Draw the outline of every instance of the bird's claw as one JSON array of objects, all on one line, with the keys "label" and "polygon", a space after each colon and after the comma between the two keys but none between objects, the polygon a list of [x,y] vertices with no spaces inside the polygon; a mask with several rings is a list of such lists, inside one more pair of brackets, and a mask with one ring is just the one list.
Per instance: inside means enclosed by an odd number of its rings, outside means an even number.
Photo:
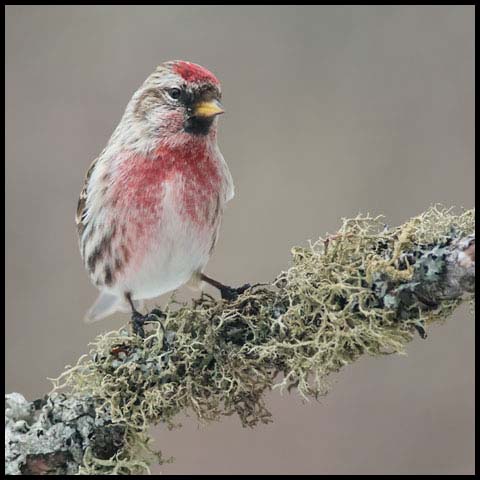
[{"label": "bird's claw", "polygon": [[240,287],[235,288],[233,287],[225,286],[221,288],[220,287],[221,298],[228,301],[233,301],[237,299],[239,295],[240,295],[250,288],[251,288],[251,284],[247,283]]},{"label": "bird's claw", "polygon": [[148,315],[143,315],[138,312],[133,312],[132,315],[131,320],[132,326],[132,330],[134,334],[142,338],[145,338],[144,325],[147,319]]},{"label": "bird's claw", "polygon": [[151,321],[156,321],[160,322],[161,317],[162,318],[166,318],[166,314],[159,309],[160,308],[155,308],[147,315],[151,317],[152,317]]},{"label": "bird's claw", "polygon": [[160,309],[156,308],[149,313],[144,315],[138,312],[133,312],[131,317],[132,327],[133,333],[137,335],[142,338],[145,338],[144,326],[146,322],[158,322],[160,325],[163,331],[165,331],[164,327],[161,321],[161,318],[166,318],[166,316]]}]

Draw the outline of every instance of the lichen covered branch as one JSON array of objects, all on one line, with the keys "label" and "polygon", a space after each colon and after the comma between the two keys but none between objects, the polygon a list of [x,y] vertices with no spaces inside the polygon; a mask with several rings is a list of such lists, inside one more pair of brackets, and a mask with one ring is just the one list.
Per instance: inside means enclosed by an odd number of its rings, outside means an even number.
[{"label": "lichen covered branch", "polygon": [[97,337],[88,353],[54,381],[54,391],[41,402],[28,403],[16,393],[7,398],[6,423],[6,473],[34,473],[128,474],[146,472],[150,463],[163,461],[151,448],[147,429],[160,421],[174,427],[175,416],[182,411],[191,411],[202,421],[216,420],[225,415],[237,414],[245,427],[271,421],[271,416],[264,401],[265,393],[273,388],[295,389],[306,398],[315,398],[328,392],[330,375],[365,354],[378,355],[403,352],[406,345],[417,333],[425,337],[431,323],[446,319],[458,304],[473,297],[475,284],[475,252],[474,209],[455,215],[452,211],[434,207],[397,228],[387,228],[379,217],[361,216],[345,220],[337,233],[303,247],[292,248],[292,265],[269,285],[252,288],[232,302],[218,301],[205,294],[190,305],[181,305],[172,300],[164,311],[167,317],[149,324],[144,339],[131,334],[127,327]]}]

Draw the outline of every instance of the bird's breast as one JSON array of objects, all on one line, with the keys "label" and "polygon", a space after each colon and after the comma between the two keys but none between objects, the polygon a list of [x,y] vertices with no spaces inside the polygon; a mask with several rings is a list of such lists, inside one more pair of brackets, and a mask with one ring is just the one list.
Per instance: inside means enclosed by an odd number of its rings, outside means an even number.
[{"label": "bird's breast", "polygon": [[149,156],[129,155],[121,162],[111,201],[116,204],[116,209],[131,218],[139,233],[169,222],[175,217],[175,221],[188,223],[200,229],[207,228],[213,224],[219,213],[222,187],[222,178],[221,165],[212,148],[194,148],[188,145],[183,148],[159,148]]},{"label": "bird's breast", "polygon": [[201,151],[189,150],[173,152],[163,149],[147,156],[125,153],[106,179],[102,191],[101,211],[97,215],[97,224],[103,223],[107,231],[112,232],[105,255],[114,266],[112,283],[123,285],[126,281],[132,288],[158,277],[158,272],[162,271],[162,278],[187,281],[191,274],[206,263],[213,248],[223,207],[225,175],[222,170],[222,158],[216,158],[214,149]]}]

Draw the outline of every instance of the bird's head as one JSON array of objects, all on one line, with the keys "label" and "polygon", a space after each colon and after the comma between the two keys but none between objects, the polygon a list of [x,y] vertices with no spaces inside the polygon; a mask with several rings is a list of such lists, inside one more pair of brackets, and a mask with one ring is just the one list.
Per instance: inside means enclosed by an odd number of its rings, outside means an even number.
[{"label": "bird's head", "polygon": [[148,134],[152,136],[181,140],[192,136],[203,137],[215,130],[215,118],[224,111],[220,102],[221,96],[220,84],[216,77],[208,70],[196,64],[183,61],[171,61],[162,64],[150,75],[132,99],[132,112],[134,119],[142,124]]}]

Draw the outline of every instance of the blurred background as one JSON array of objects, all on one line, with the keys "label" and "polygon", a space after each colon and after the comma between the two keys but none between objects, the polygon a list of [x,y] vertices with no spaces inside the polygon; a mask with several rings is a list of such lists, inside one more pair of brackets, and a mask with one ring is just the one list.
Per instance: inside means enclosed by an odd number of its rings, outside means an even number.
[{"label": "blurred background", "polygon": [[[80,259],[74,222],[76,204],[88,166],[104,147],[132,94],[159,63],[171,59],[191,60],[212,70],[222,82],[226,113],[220,120],[219,143],[236,183],[236,197],[227,208],[219,242],[206,272],[231,284],[269,280],[289,265],[291,247],[337,229],[341,218],[362,212],[385,213],[389,225],[400,223],[436,202],[469,208],[474,205],[474,6],[6,6],[6,392],[19,391],[34,400],[50,389],[49,381],[80,356],[97,333],[119,328],[128,317],[119,314],[95,325],[84,325],[81,318],[96,296]],[[414,340],[406,357],[365,358],[337,374],[331,393],[319,402],[303,403],[296,394],[269,394],[274,424],[244,430],[235,416],[205,427],[192,418],[182,417],[183,428],[171,432],[161,425],[155,429],[156,445],[177,461],[153,470],[169,474],[474,474],[474,319],[465,306],[444,325],[430,330],[428,341]],[[183,299],[193,294],[185,289]]]}]

